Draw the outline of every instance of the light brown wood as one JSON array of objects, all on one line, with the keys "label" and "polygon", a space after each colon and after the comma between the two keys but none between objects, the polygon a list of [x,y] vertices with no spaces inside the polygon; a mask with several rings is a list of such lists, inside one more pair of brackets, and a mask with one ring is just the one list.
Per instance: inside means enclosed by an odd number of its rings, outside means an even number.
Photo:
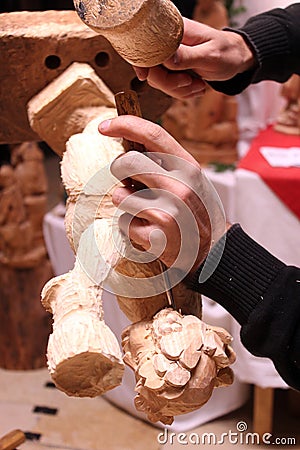
[{"label": "light brown wood", "polygon": [[261,436],[265,433],[272,433],[273,419],[274,395],[274,388],[262,388],[258,386],[254,386],[254,399],[253,422],[253,431],[257,433]]},{"label": "light brown wood", "polygon": [[40,137],[48,143],[53,150],[61,156],[65,150],[65,144],[70,137],[75,134],[82,131],[89,122],[101,114],[102,109],[106,107],[114,108],[114,98],[110,90],[97,75],[93,69],[87,64],[77,63],[73,63],[69,68],[39,93],[30,100],[28,104],[28,116],[31,127],[37,132]]},{"label": "light brown wood", "polygon": [[80,18],[91,28],[106,37],[118,53],[127,61],[131,64],[144,67],[151,67],[162,63],[170,57],[176,50],[181,42],[183,31],[183,20],[178,10],[170,0],[140,0],[136,1],[130,0],[126,2],[119,0],[111,0],[108,8],[105,3],[100,5],[98,0],[74,0],[74,4]]},{"label": "light brown wood", "polygon": [[300,417],[300,392],[292,389],[289,389],[287,392],[287,396],[289,409],[294,416],[299,417]]},{"label": "light brown wood", "polygon": [[[155,422],[160,421],[165,424],[172,424],[175,415],[187,413],[199,408],[208,401],[215,386],[227,386],[233,382],[233,375],[229,365],[235,360],[235,355],[228,345],[222,342],[218,334],[209,326],[196,317],[190,315],[184,316],[176,311],[166,308],[157,313],[152,319],[144,320],[129,326],[122,334],[122,344],[125,355],[124,361],[135,371],[137,382],[135,404],[137,409],[144,412],[150,421]],[[228,341],[228,333],[222,329],[218,329],[219,334],[226,335]],[[210,353],[206,350],[212,347],[219,350]],[[212,339],[216,341],[212,346]]]},{"label": "light brown wood", "polygon": [[52,276],[52,270],[47,254],[43,238],[42,225],[43,216],[46,210],[46,194],[47,186],[42,153],[37,144],[30,142],[14,147],[11,151],[11,165],[0,166],[0,319],[1,324],[0,333],[0,367],[15,370],[26,370],[44,367],[46,363],[45,354],[47,339],[50,329],[50,316],[45,312],[40,303],[40,292],[43,286]]},{"label": "light brown wood", "polygon": [[65,71],[73,62],[88,63],[113,93],[126,89],[134,89],[138,91],[140,101],[144,117],[155,121],[171,105],[171,99],[160,91],[153,89],[146,83],[139,82],[132,67],[122,59],[105,38],[85,26],[74,11],[53,11],[33,12],[23,11],[0,14],[0,52],[1,56],[0,75],[1,80],[0,143],[17,143],[41,139],[32,129],[29,124],[26,107],[29,100]]},{"label": "light brown wood", "polygon": [[1,438],[0,439],[0,450],[13,450],[19,445],[20,445],[26,441],[26,438],[24,433],[20,430],[14,430],[12,431]]},{"label": "light brown wood", "polygon": [[[120,140],[101,135],[98,131],[98,122],[116,115],[116,109],[107,104],[99,105],[99,116],[88,123],[82,132],[71,136],[66,145],[61,164],[62,177],[68,196],[66,223],[67,235],[72,247],[77,254],[75,268],[68,273],[50,280],[43,289],[42,300],[44,307],[54,315],[53,331],[48,342],[48,366],[56,386],[71,396],[93,396],[100,395],[121,383],[124,368],[119,347],[115,336],[105,323],[102,308],[103,283],[107,282],[110,288],[120,288],[120,275],[126,275],[129,282],[122,285],[122,293],[117,292],[119,304],[134,324],[126,330],[123,336],[124,362],[135,370],[137,381],[137,398],[135,402],[138,409],[146,412],[150,420],[171,423],[175,414],[182,414],[200,407],[209,399],[215,385],[225,385],[232,382],[232,378],[220,372],[229,360],[228,353],[234,360],[234,355],[227,344],[223,343],[218,334],[227,335],[224,330],[213,331],[196,317],[201,315],[201,298],[199,294],[188,291],[183,283],[179,283],[173,290],[176,305],[185,314],[196,314],[187,317],[167,308],[168,300],[164,290],[158,295],[133,297],[132,290],[137,280],[142,279],[144,292],[153,292],[153,276],[162,273],[157,260],[144,265],[124,258],[127,242],[117,226],[113,226],[113,217],[116,211],[111,198],[111,187],[94,191],[91,187],[99,184],[88,184],[124,150]],[[52,94],[50,86],[29,104],[30,118],[39,116],[38,122],[44,123],[44,111],[49,125],[56,119],[53,110],[47,107],[47,98],[50,103],[64,91],[63,102],[72,105],[73,96],[80,97],[76,83],[80,70],[70,79],[71,67],[68,76],[63,76],[56,80]],[[97,82],[87,85],[89,100],[95,95],[105,103],[107,96],[102,96],[93,88],[95,84],[105,91],[104,87]],[[94,256],[93,241],[97,246],[101,258]],[[164,360],[156,358],[156,367],[151,359],[155,354],[163,356]],[[185,365],[180,363],[180,356],[184,354]],[[211,336],[215,336],[216,343],[212,342]],[[106,177],[102,174],[99,183]],[[159,410],[156,405],[164,405]]]},{"label": "light brown wood", "polygon": [[280,113],[275,123],[274,128],[277,131],[285,134],[296,135],[300,135],[300,76],[295,74],[290,77],[288,81],[284,83],[281,90],[281,94],[285,99],[286,104]]}]

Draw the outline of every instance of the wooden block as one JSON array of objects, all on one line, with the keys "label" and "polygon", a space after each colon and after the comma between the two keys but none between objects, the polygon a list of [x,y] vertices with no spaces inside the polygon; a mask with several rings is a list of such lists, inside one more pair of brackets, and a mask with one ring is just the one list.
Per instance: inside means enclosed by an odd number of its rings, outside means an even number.
[{"label": "wooden block", "polygon": [[23,11],[17,12],[0,14],[0,52],[1,56],[0,73],[1,84],[0,89],[1,100],[0,117],[0,143],[16,143],[40,139],[30,127],[27,116],[26,105],[31,98],[43,89],[75,61],[88,63],[114,93],[131,88],[138,92],[144,118],[155,120],[171,105],[171,99],[157,90],[152,89],[145,83],[140,83],[137,79],[132,67],[121,58],[113,49],[107,40],[84,25],[77,16],[76,11],[54,11],[32,12]]},{"label": "wooden block", "polygon": [[13,450],[19,445],[25,442],[26,438],[24,433],[20,430],[14,430],[12,431],[1,438],[0,439],[0,450]]},{"label": "wooden block", "polygon": [[41,139],[47,142],[49,146],[61,156],[65,149],[65,145],[68,139],[73,135],[82,132],[85,127],[90,121],[98,116],[104,107],[114,108],[114,98],[112,93],[95,72],[88,64],[78,63],[73,63],[69,68],[29,101],[28,106],[28,115],[30,124],[33,130],[37,132]]},{"label": "wooden block", "polygon": [[261,436],[265,433],[272,433],[273,417],[274,393],[274,388],[262,388],[258,386],[254,386],[254,400],[253,423],[253,431],[257,433]]}]

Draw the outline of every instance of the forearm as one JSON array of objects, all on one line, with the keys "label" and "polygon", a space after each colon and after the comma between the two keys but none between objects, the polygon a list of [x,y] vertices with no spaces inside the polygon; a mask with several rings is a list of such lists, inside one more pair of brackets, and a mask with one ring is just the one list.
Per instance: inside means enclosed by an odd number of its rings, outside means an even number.
[{"label": "forearm", "polygon": [[272,80],[280,82],[284,82],[294,73],[300,73],[300,60],[299,56],[300,40],[300,3],[291,5],[285,9],[276,9],[260,14],[249,19],[244,26],[239,29],[226,29],[230,32],[234,32],[240,34],[244,39],[248,46],[252,49],[256,63],[250,70],[240,73],[228,81],[216,82],[210,82],[213,88],[229,95],[234,95],[239,93],[251,83],[256,83],[263,80]]},{"label": "forearm", "polygon": [[[220,262],[208,280],[200,284],[198,281],[203,265],[187,281],[188,286],[213,299],[223,306],[242,325],[241,334],[242,341],[246,348],[253,354],[271,358],[281,376],[292,387],[300,390],[300,300],[300,282],[300,270],[293,267],[288,267],[250,238],[238,225],[234,225],[227,233],[225,247]],[[223,243],[219,242],[212,250],[206,261],[210,267],[214,267]]]}]

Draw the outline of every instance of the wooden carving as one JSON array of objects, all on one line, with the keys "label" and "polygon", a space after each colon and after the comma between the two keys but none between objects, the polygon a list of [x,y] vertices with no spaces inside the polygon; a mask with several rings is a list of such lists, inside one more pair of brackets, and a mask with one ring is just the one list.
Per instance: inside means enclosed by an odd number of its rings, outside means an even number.
[{"label": "wooden carving", "polygon": [[[160,266],[157,260],[144,264],[133,261],[127,256],[128,242],[121,233],[115,220],[116,210],[111,201],[111,191],[119,183],[110,175],[109,164],[125,151],[119,139],[105,137],[98,132],[98,124],[103,120],[116,115],[116,109],[107,103],[97,106],[98,116],[89,122],[81,133],[72,135],[67,142],[61,165],[62,179],[68,194],[67,211],[65,220],[67,236],[76,255],[76,262],[73,270],[49,281],[42,291],[42,303],[53,315],[53,330],[48,343],[48,364],[52,377],[58,388],[73,396],[98,396],[121,383],[124,367],[122,355],[115,336],[105,323],[102,306],[104,287],[116,292],[120,307],[134,324],[125,331],[123,343],[126,354],[125,362],[135,369],[137,379],[146,376],[149,364],[139,372],[141,356],[146,353],[150,359],[156,354],[155,360],[159,367],[165,359],[176,366],[176,370],[162,370],[159,378],[153,377],[146,382],[152,400],[144,407],[150,420],[161,420],[169,424],[173,416],[195,409],[208,400],[215,385],[231,383],[231,370],[220,371],[233,361],[233,354],[227,345],[231,339],[225,331],[215,332],[200,321],[201,311],[201,295],[187,289],[183,283],[179,283],[173,290],[175,302],[181,313],[169,310],[167,296],[163,290],[150,296],[139,296],[135,285],[142,280],[143,292],[153,292],[152,276],[160,274]],[[57,105],[62,98],[65,103],[60,120],[68,130],[69,106],[73,104],[73,96],[80,101],[80,112],[84,111],[90,119],[89,104],[93,95],[98,99],[111,97],[102,95],[108,88],[99,82],[95,83],[94,75],[83,66],[74,64],[61,76],[31,101],[28,108],[30,121],[34,129],[41,127],[49,130],[49,124],[56,120]],[[80,73],[84,73],[84,85],[89,90],[89,94],[79,96],[76,79]],[[152,323],[155,330],[154,342],[145,338]],[[155,407],[165,393],[164,407],[159,415]],[[54,141],[60,150],[62,139],[58,135]],[[196,389],[195,402],[191,402],[191,389]],[[203,367],[207,375],[203,381],[199,382]],[[157,402],[152,401],[158,394],[162,397]],[[178,390],[183,393],[178,403]],[[125,275],[127,281],[120,285]],[[155,340],[155,352],[151,351]],[[161,319],[167,323],[163,328]],[[163,394],[158,390],[163,386]]]},{"label": "wooden carving", "polygon": [[[49,11],[23,11],[0,14],[0,52],[1,56],[0,73],[1,84],[0,88],[1,96],[0,123],[0,143],[9,144],[41,139],[39,135],[30,127],[26,107],[29,100],[57,78],[74,62],[87,63],[105,83],[113,93],[126,89],[134,89],[138,91],[144,117],[155,121],[167,108],[171,103],[170,97],[144,83],[139,82],[133,69],[125,60],[121,58],[106,39],[86,26],[79,18],[75,11]],[[12,88],[12,81],[17,78],[19,83],[14,83]],[[93,101],[98,104],[95,96]]]},{"label": "wooden carving", "polygon": [[282,96],[285,98],[286,102],[285,106],[279,115],[274,126],[275,130],[287,134],[296,135],[300,135],[300,76],[295,74],[287,81],[287,82],[283,84],[281,92]]},{"label": "wooden carving", "polygon": [[187,413],[199,408],[207,402],[216,386],[225,386],[231,384],[233,380],[233,374],[229,366],[235,359],[235,355],[229,344],[233,339],[224,329],[209,326],[193,315],[183,315],[174,310],[166,308],[157,313],[152,320],[145,320],[129,326],[123,333],[124,360],[135,372],[137,382],[135,404],[137,410],[144,412],[151,422],[160,421],[165,424],[172,424],[175,415]]}]

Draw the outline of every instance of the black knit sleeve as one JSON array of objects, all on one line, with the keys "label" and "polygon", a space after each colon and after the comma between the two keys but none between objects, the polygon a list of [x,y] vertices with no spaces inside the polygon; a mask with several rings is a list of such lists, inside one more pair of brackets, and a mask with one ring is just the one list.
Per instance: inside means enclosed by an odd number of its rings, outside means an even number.
[{"label": "black knit sleeve", "polygon": [[273,80],[279,82],[284,82],[294,73],[300,74],[300,2],[283,9],[278,8],[255,16],[249,19],[244,26],[238,29],[224,28],[228,31],[237,33],[241,35],[253,51],[257,61],[257,66],[252,70],[241,73],[227,81],[221,82],[208,82],[214,89],[229,95],[234,95],[239,93],[252,83],[256,83],[263,80]]},{"label": "black knit sleeve", "polygon": [[[186,280],[188,286],[218,302],[242,325],[241,332],[241,339],[246,348],[254,355],[271,358],[278,372],[291,387],[300,390],[300,269],[287,266],[272,255],[245,233],[237,223],[230,228],[226,235],[214,246],[206,260],[195,273]],[[212,274],[204,283],[198,282],[206,266]]]}]

